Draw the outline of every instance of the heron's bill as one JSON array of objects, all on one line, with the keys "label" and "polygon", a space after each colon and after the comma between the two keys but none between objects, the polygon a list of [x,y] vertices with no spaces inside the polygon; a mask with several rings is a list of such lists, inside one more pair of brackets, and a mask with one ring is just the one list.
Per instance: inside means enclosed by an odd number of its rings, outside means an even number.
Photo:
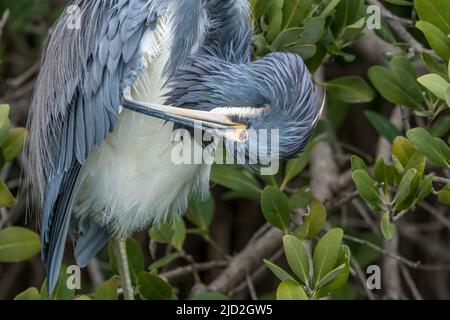
[{"label": "heron's bill", "polygon": [[219,132],[229,131],[224,136],[230,136],[230,130],[232,135],[242,136],[240,133],[248,129],[245,124],[234,122],[226,115],[220,112],[210,111],[204,111],[181,108],[165,105],[149,103],[124,99],[123,104],[124,108],[143,114],[167,121],[191,127],[200,126],[206,129],[216,130]]}]

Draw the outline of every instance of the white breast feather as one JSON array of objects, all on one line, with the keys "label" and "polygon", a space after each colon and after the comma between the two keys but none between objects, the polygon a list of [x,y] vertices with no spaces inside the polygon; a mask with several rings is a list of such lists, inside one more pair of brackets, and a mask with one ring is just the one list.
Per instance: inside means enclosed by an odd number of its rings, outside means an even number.
[{"label": "white breast feather", "polygon": [[[91,215],[101,224],[117,235],[127,235],[152,223],[161,221],[185,212],[189,196],[196,194],[205,197],[209,191],[209,181],[210,165],[175,165],[171,159],[173,124],[126,110],[121,113],[115,129],[107,138],[99,150],[92,151],[81,171],[82,184],[77,196],[75,212],[78,216]],[[161,85],[165,82],[162,71],[170,53],[170,18],[161,16],[156,30],[146,32],[141,43],[141,49],[144,53],[144,62],[147,68],[130,90],[131,97],[137,100],[155,103],[163,103],[164,90]]]}]

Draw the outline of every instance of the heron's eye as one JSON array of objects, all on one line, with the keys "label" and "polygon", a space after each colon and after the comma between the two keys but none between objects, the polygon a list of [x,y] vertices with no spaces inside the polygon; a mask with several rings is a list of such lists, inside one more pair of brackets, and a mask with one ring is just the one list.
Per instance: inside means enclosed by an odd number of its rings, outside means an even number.
[{"label": "heron's eye", "polygon": [[248,140],[249,136],[248,131],[245,129],[237,128],[235,129],[226,131],[225,138],[230,141],[237,142],[244,142]]},{"label": "heron's eye", "polygon": [[239,134],[239,140],[244,141],[248,139],[248,132],[246,130],[242,130]]}]

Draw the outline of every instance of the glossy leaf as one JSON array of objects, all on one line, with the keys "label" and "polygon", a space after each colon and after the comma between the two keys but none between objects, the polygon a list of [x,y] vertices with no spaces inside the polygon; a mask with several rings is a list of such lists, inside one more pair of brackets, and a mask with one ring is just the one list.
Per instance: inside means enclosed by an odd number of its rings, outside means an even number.
[{"label": "glossy leaf", "polygon": [[118,289],[120,284],[120,280],[119,277],[115,276],[100,285],[96,290],[92,297],[95,300],[118,300]]},{"label": "glossy leaf", "polygon": [[450,168],[450,150],[445,142],[438,138],[434,138],[429,132],[422,128],[417,128],[410,130],[407,134],[408,137],[415,146],[432,161],[438,165],[446,168]]},{"label": "glossy leaf", "polygon": [[263,260],[265,264],[280,281],[290,280],[295,281],[296,281],[291,275],[280,267],[268,260]]},{"label": "glossy leaf", "polygon": [[264,190],[261,196],[261,205],[264,216],[269,223],[278,228],[287,231],[290,218],[290,211],[289,202],[285,194],[278,189],[271,186],[267,186]]},{"label": "glossy leaf", "polygon": [[314,270],[313,283],[315,285],[321,281],[327,274],[335,268],[339,254],[339,250],[343,236],[343,232],[342,229],[336,228],[329,231],[321,238],[316,247],[314,251],[313,258],[313,266]]},{"label": "glossy leaf", "polygon": [[448,60],[450,57],[450,46],[449,41],[446,35],[436,26],[432,24],[425,21],[420,21],[416,23],[416,27],[423,32],[427,40],[431,47],[439,56],[445,60]]},{"label": "glossy leaf", "polygon": [[435,74],[429,74],[418,78],[419,83],[420,83],[437,97],[440,99],[445,101],[445,98],[446,92],[450,87],[450,83],[448,82],[443,78],[439,75]]},{"label": "glossy leaf", "polygon": [[389,142],[393,142],[396,137],[400,136],[400,132],[387,118],[383,116],[378,113],[371,111],[366,111],[365,114],[368,119],[372,125],[380,135],[387,139]]},{"label": "glossy leaf", "polygon": [[284,250],[286,255],[287,260],[291,269],[304,285],[309,285],[309,258],[305,248],[302,241],[300,241],[297,237],[290,235],[285,235],[283,239]]},{"label": "glossy leaf", "polygon": [[189,201],[189,207],[187,215],[188,220],[200,229],[207,230],[212,221],[214,214],[214,200],[211,196],[209,199],[203,202],[199,201],[200,200],[194,201]]},{"label": "glossy leaf", "polygon": [[[16,200],[9,190],[7,186],[0,177],[0,207],[10,207],[15,205],[16,204]],[[1,149],[0,151],[1,153]]]},{"label": "glossy leaf", "polygon": [[276,296],[277,300],[308,300],[308,297],[306,293],[302,287],[297,283],[291,280],[285,280],[278,285]]},{"label": "glossy leaf", "polygon": [[360,195],[365,201],[372,211],[381,211],[382,207],[382,199],[377,187],[377,184],[367,172],[363,170],[356,170],[352,175],[353,180]]},{"label": "glossy leaf", "polygon": [[381,227],[382,233],[385,239],[387,240],[391,240],[395,237],[396,233],[396,227],[390,221],[390,217],[389,213],[384,213],[381,220]]},{"label": "glossy leaf", "polygon": [[332,96],[341,101],[348,103],[366,103],[372,101],[374,97],[374,92],[362,78],[357,76],[346,76],[324,83],[327,90]]},{"label": "glossy leaf", "polygon": [[30,259],[36,255],[40,252],[40,240],[39,235],[32,231],[28,229],[21,227],[11,227],[1,230],[0,231],[0,262],[20,262],[25,261]]},{"label": "glossy leaf", "polygon": [[142,297],[146,300],[170,300],[173,294],[172,289],[168,283],[160,277],[156,275],[146,272],[140,272],[138,275],[138,282],[139,292]]},{"label": "glossy leaf", "polygon": [[421,20],[426,21],[434,25],[439,27],[445,34],[450,34],[450,2],[445,0],[414,0],[414,4],[418,14]]},{"label": "glossy leaf", "polygon": [[313,239],[322,229],[325,225],[327,220],[327,214],[325,206],[319,201],[313,200],[310,206],[310,214],[305,217],[305,221],[308,225],[308,232],[305,239]]},{"label": "glossy leaf", "polygon": [[34,287],[32,287],[17,295],[14,299],[15,300],[31,300],[33,301],[40,300],[42,299],[40,294],[38,290]]}]

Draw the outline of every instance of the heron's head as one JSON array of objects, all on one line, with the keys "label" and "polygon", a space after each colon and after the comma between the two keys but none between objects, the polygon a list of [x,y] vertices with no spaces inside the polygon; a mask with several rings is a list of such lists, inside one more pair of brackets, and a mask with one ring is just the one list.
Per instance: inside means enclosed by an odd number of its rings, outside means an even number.
[{"label": "heron's head", "polygon": [[[208,55],[198,56],[191,66],[184,68],[174,82],[175,89],[170,94],[169,103],[178,107],[185,107],[209,114],[212,118],[217,117],[216,123],[224,124],[224,137],[227,148],[236,158],[259,163],[275,158],[284,159],[296,156],[307,144],[314,130],[318,117],[316,93],[310,73],[298,55],[289,53],[275,53],[250,64],[232,64]],[[204,125],[214,127],[213,123],[205,120]]]},{"label": "heron's head", "polygon": [[228,151],[241,163],[262,164],[294,157],[302,151],[310,139],[318,119],[318,113],[315,88],[310,74],[299,55],[288,53],[273,53],[251,64],[237,64],[218,59],[215,55],[205,54],[197,55],[188,66],[181,68],[171,82],[172,89],[169,93],[167,103],[163,106],[147,105],[150,115],[174,122],[186,127],[200,126],[203,131],[210,131],[223,137]]}]

